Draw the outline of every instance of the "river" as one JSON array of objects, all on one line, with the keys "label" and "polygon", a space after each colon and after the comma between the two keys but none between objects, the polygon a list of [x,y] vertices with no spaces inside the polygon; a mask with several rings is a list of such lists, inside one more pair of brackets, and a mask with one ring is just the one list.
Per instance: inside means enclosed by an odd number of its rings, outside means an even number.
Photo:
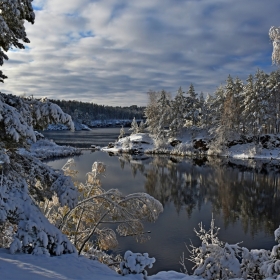
[{"label": "river", "polygon": [[[183,251],[188,258],[188,251],[185,244],[198,246],[200,243],[193,230],[201,221],[208,230],[213,215],[216,225],[220,228],[219,235],[220,239],[231,244],[241,242],[241,247],[271,249],[275,244],[273,232],[280,224],[280,184],[279,166],[277,162],[251,161],[234,160],[214,158],[206,158],[197,160],[188,158],[164,156],[148,156],[139,160],[129,155],[111,156],[105,152],[85,150],[82,155],[74,157],[79,180],[84,181],[86,173],[91,170],[91,166],[94,161],[102,161],[107,165],[106,177],[102,178],[102,187],[106,189],[117,188],[125,194],[137,192],[146,192],[158,199],[164,205],[164,211],[156,222],[152,224],[145,224],[145,229],[150,232],[151,240],[141,244],[136,242],[133,237],[119,237],[119,247],[113,252],[122,254],[128,249],[134,252],[148,252],[150,257],[156,257],[156,262],[153,268],[148,270],[149,275],[162,270],[173,270],[180,271],[181,267],[179,263]],[[117,138],[120,129],[100,128],[95,131],[76,133],[70,138],[70,132],[48,132],[44,134],[58,142],[67,144],[67,138],[72,143],[84,144],[84,138],[87,146],[89,143],[104,146]],[[61,168],[65,163],[67,159],[52,159],[48,164],[55,168]],[[186,260],[187,269],[191,272],[192,263]],[[63,136],[61,142],[57,138],[58,133]],[[105,139],[103,135],[110,135]],[[78,135],[77,140],[74,135]]]}]

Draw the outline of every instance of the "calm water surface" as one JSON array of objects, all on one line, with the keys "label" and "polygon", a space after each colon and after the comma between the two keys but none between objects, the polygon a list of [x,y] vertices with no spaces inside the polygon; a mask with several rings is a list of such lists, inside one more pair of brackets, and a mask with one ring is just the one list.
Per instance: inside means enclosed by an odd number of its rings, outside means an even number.
[{"label": "calm water surface", "polygon": [[[113,127],[109,128],[95,128],[90,131],[77,131],[73,132],[65,131],[44,131],[42,132],[47,138],[52,139],[58,144],[65,145],[65,144],[70,145],[76,147],[90,147],[91,145],[95,145],[103,147],[108,145],[109,142],[115,142],[120,133],[120,127]],[[124,128],[127,135],[130,135],[129,128]]]},{"label": "calm water surface", "polygon": [[[103,161],[107,166],[106,177],[102,178],[102,185],[103,189],[117,188],[125,194],[136,192],[146,192],[158,199],[164,205],[164,211],[154,224],[147,223],[145,229],[151,231],[151,240],[143,244],[137,243],[133,237],[119,237],[119,247],[113,252],[122,254],[129,249],[135,252],[148,252],[150,256],[156,258],[156,262],[153,268],[148,271],[150,275],[162,270],[173,270],[180,271],[181,267],[179,261],[183,251],[188,257],[188,252],[185,246],[190,244],[190,239],[193,244],[198,246],[200,243],[193,230],[201,222],[209,229],[212,213],[216,224],[220,229],[220,239],[229,243],[244,242],[240,245],[249,248],[258,248],[271,249],[275,244],[273,232],[280,224],[280,190],[279,185],[280,179],[278,163],[247,161],[226,161],[222,159],[212,158],[197,160],[186,158],[162,156],[147,156],[142,161],[129,155],[110,156],[106,153],[98,151],[92,152],[87,150],[80,156],[74,157],[81,181],[85,181],[85,174],[91,170],[91,166],[94,161]],[[67,159],[54,159],[47,163],[55,168],[61,168],[65,163]],[[191,271],[192,263],[186,261],[187,269]],[[115,140],[119,132],[119,128],[115,136]],[[108,133],[104,131],[100,136]],[[66,136],[70,132],[64,132]]]}]

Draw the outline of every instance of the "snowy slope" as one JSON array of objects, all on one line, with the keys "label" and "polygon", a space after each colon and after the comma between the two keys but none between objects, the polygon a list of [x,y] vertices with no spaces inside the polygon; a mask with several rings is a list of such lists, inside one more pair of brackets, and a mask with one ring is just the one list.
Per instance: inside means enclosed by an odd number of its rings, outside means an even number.
[{"label": "snowy slope", "polygon": [[[7,249],[0,249],[0,279],[7,280],[44,280],[55,279],[60,280],[64,279],[75,280],[88,280],[92,279],[101,280],[113,279],[136,280],[141,279],[139,275],[132,275],[122,276],[116,273],[111,269],[95,260],[90,260],[82,256],[79,256],[75,254],[70,254],[54,257],[38,256],[23,254],[19,254],[11,255]],[[168,272],[161,272],[154,276],[148,277],[148,279],[155,280],[161,280],[174,279],[183,280],[200,279],[202,278],[188,276],[184,274],[172,271]]]}]

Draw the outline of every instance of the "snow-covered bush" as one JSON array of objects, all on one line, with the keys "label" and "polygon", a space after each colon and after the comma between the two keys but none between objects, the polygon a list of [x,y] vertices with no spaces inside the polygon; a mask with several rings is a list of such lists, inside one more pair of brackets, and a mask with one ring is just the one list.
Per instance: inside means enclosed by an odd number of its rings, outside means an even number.
[{"label": "snow-covered bush", "polygon": [[121,274],[123,275],[134,274],[138,274],[142,275],[142,279],[146,280],[148,275],[146,270],[145,269],[146,265],[150,268],[152,267],[154,262],[155,262],[155,258],[149,258],[149,257],[148,253],[140,254],[142,253],[133,253],[130,251],[126,251],[126,252],[124,256],[124,261],[121,262],[120,265]]},{"label": "snow-covered bush", "polygon": [[[280,279],[280,227],[274,231],[275,239],[279,245],[275,245],[271,251],[263,249],[254,249],[250,250],[237,244],[230,245],[219,240],[218,235],[219,228],[214,226],[214,221],[212,218],[210,230],[206,231],[200,222],[199,227],[199,231],[195,230],[196,234],[200,239],[202,243],[198,248],[192,245],[188,248],[190,253],[190,259],[195,265],[193,275],[202,277],[209,280],[220,279],[234,279],[238,278],[247,279],[252,279],[256,280],[269,278],[270,279]],[[180,263],[185,267],[183,259]]]},{"label": "snow-covered bush", "polygon": [[219,240],[218,235],[219,228],[215,227],[214,223],[214,219],[212,219],[210,228],[207,232],[203,227],[201,222],[199,225],[199,231],[195,230],[196,235],[199,237],[202,243],[200,247],[197,248],[191,245],[190,252],[191,253],[190,260],[195,263],[194,270],[194,275],[204,277],[202,278],[210,280],[219,279],[227,279],[236,278],[241,276],[240,263],[239,261],[241,253],[241,249],[237,243],[232,245],[223,242]]},{"label": "snow-covered bush", "polygon": [[243,279],[254,279],[256,280],[265,278],[261,270],[262,265],[268,261],[270,260],[270,252],[266,250],[262,249],[258,250],[259,249],[254,249],[250,251],[246,248],[243,247],[242,250],[241,274]]}]

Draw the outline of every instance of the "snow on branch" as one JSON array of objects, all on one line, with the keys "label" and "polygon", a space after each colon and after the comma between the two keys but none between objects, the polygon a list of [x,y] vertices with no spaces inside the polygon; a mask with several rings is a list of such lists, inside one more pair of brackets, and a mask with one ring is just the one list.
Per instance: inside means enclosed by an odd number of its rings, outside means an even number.
[{"label": "snow on branch", "polygon": [[65,253],[77,252],[75,248],[64,234],[61,233],[55,226],[51,225],[40,210],[38,204],[40,200],[51,198],[55,191],[58,196],[61,204],[68,205],[72,207],[76,204],[77,196],[77,191],[70,179],[61,172],[56,172],[52,169],[35,158],[27,155],[23,156],[13,151],[5,151],[10,160],[4,163],[1,181],[0,204],[0,222],[4,223],[8,221],[13,224],[16,225],[17,229],[10,247],[11,254],[20,251],[35,254],[59,255]]},{"label": "snow on branch", "polygon": [[2,138],[9,138],[14,141],[19,142],[20,138],[29,138],[36,142],[36,139],[34,129],[43,129],[50,123],[62,123],[68,125],[74,131],[74,125],[70,116],[64,113],[59,106],[50,102],[46,99],[39,101],[35,99],[31,99],[23,98],[17,96],[0,93],[0,130],[4,131]]},{"label": "snow on branch", "polygon": [[[125,196],[119,190],[115,189],[106,190],[102,189],[100,177],[104,175],[107,167],[101,162],[95,162],[92,166],[92,171],[87,174],[87,179],[86,184],[76,182],[77,188],[79,192],[78,204],[72,210],[66,207],[58,207],[54,198],[48,205],[42,204],[41,205],[51,222],[55,224],[66,234],[67,234],[80,253],[87,252],[92,245],[92,240],[95,240],[95,244],[100,249],[107,250],[118,245],[116,233],[112,229],[102,226],[105,224],[117,223],[116,232],[123,236],[134,236],[138,241],[144,241],[150,238],[145,235],[143,221],[154,222],[163,210],[161,203],[150,195],[143,193],[137,193]],[[69,159],[62,169],[65,174],[75,177],[77,173],[73,169],[74,161]]]}]

